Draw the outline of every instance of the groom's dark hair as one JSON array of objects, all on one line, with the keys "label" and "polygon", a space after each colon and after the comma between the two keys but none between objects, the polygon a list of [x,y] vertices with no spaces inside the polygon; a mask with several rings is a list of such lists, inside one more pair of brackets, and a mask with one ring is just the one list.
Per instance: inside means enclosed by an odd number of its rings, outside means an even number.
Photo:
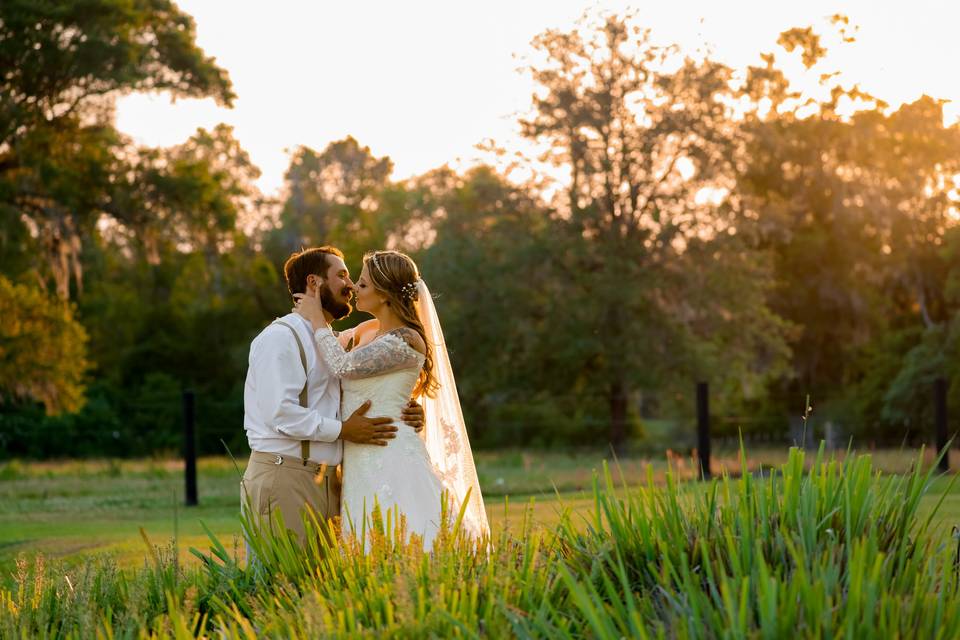
[{"label": "groom's dark hair", "polygon": [[284,264],[284,274],[288,290],[292,296],[298,293],[305,293],[307,286],[307,276],[319,274],[326,277],[329,266],[329,256],[334,255],[344,260],[344,253],[334,246],[322,246],[316,248],[312,248],[293,253]]}]

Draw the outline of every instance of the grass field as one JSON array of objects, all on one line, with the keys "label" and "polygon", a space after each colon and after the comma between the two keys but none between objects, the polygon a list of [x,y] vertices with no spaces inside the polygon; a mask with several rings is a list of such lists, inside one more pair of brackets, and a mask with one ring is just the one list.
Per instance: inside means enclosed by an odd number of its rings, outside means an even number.
[{"label": "grass field", "polygon": [[[953,525],[960,520],[960,485],[930,469],[933,457],[902,450],[851,456],[758,448],[739,456],[717,455],[713,470],[722,479],[708,483],[695,480],[689,459],[620,459],[608,474],[603,453],[558,454],[517,451],[480,454],[477,460],[493,530],[490,541],[471,541],[453,526],[442,529],[430,554],[391,529],[376,529],[366,552],[351,538],[328,545],[326,536],[308,534],[309,545],[264,531],[252,538],[258,562],[247,568],[239,543],[238,470],[226,459],[206,459],[200,465],[200,507],[181,507],[182,470],[176,462],[161,460],[9,463],[0,468],[0,560],[5,576],[0,588],[0,637],[233,638],[349,637],[696,638],[960,637],[960,573]],[[208,552],[203,562],[187,551],[192,546]],[[215,533],[213,542],[204,534],[201,521]]]},{"label": "grass field", "polygon": [[[144,563],[149,553],[141,528],[153,545],[168,546],[175,544],[182,562],[195,562],[189,547],[207,548],[208,540],[201,522],[242,556],[239,540],[239,473],[230,458],[202,458],[198,465],[199,507],[183,507],[183,463],[173,460],[8,462],[0,467],[0,584],[9,582],[18,557],[32,558],[38,554],[72,563],[96,554],[106,554],[126,568]],[[517,526],[526,510],[531,509],[533,526],[551,528],[559,521],[562,508],[586,512],[593,502],[590,495],[593,475],[607,459],[630,485],[645,481],[648,465],[659,482],[670,464],[682,477],[693,477],[692,460],[668,454],[661,458],[632,457],[616,461],[603,452],[541,453],[529,451],[479,452],[477,463],[494,536],[505,527]],[[937,514],[933,532],[948,539],[952,525],[960,523],[960,481],[952,489]],[[916,459],[917,451],[880,450],[872,453],[875,467],[885,473],[905,473]],[[787,448],[749,450],[749,468],[754,471],[784,464]],[[713,473],[739,473],[740,463],[734,453],[721,454],[714,457]],[[948,484],[948,478],[939,478],[921,504],[921,512],[932,507]],[[956,455],[951,468],[958,468],[960,457]],[[925,458],[932,463],[931,452]]]}]

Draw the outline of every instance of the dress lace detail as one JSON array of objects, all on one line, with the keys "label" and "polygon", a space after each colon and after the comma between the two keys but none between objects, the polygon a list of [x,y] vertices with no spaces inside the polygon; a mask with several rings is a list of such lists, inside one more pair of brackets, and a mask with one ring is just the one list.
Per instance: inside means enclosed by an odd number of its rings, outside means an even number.
[{"label": "dress lace detail", "polygon": [[396,438],[385,447],[344,442],[343,459],[342,526],[344,534],[358,534],[376,503],[384,514],[396,508],[404,518],[407,533],[421,536],[426,549],[430,549],[440,527],[442,503],[445,499],[453,517],[463,509],[462,529],[477,540],[489,537],[489,527],[475,465],[460,406],[456,385],[436,311],[429,290],[421,279],[418,285],[417,313],[425,329],[424,341],[432,348],[434,370],[440,389],[436,396],[420,398],[425,410],[426,425],[420,434],[402,423],[401,413],[418,381],[425,356],[406,341],[420,341],[420,335],[407,327],[392,331],[367,344],[345,351],[342,342],[329,329],[316,331],[315,337],[321,356],[342,382],[341,415],[348,416],[367,400],[372,401],[366,416],[390,416],[398,427]]},{"label": "dress lace detail", "polygon": [[341,416],[348,416],[367,400],[372,402],[365,415],[390,417],[398,428],[395,438],[385,447],[344,442],[342,505],[342,530],[345,535],[359,535],[366,520],[370,532],[369,518],[376,503],[382,515],[396,508],[403,515],[407,533],[421,536],[426,549],[430,549],[440,526],[443,487],[420,435],[412,428],[402,423],[401,412],[418,380],[424,357],[407,343],[402,329],[388,333],[347,353],[329,330],[318,330],[315,336],[321,356],[342,381]]},{"label": "dress lace detail", "polygon": [[337,336],[328,328],[320,328],[314,334],[321,355],[335,376],[344,379],[355,379],[373,376],[413,366],[422,366],[424,356],[409,345],[404,336],[405,327],[387,333],[365,345],[346,351]]}]

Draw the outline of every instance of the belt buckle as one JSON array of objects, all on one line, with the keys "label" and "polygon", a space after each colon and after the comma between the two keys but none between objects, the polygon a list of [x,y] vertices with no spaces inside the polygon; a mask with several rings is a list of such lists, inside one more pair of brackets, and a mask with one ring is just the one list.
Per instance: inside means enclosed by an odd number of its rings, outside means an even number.
[{"label": "belt buckle", "polygon": [[280,455],[276,455],[276,459],[274,462],[275,465],[282,465],[283,461],[282,456]]}]

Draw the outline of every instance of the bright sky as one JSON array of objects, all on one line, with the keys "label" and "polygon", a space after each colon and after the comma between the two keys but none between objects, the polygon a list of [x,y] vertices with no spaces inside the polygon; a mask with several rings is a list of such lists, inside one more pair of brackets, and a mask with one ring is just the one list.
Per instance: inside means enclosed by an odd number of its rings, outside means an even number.
[{"label": "bright sky", "polygon": [[[380,0],[269,0],[177,0],[182,9],[196,18],[199,45],[229,71],[238,97],[233,110],[220,109],[210,101],[181,100],[173,103],[164,95],[135,95],[122,98],[118,106],[118,127],[143,145],[164,146],[182,142],[199,127],[211,128],[221,121],[233,125],[238,139],[264,173],[258,185],[269,194],[280,188],[289,159],[287,151],[303,144],[321,151],[329,142],[351,135],[379,156],[388,155],[395,163],[394,178],[405,178],[447,164],[469,164],[481,155],[473,146],[489,137],[509,148],[516,145],[515,114],[528,108],[533,86],[516,70],[533,37],[547,28],[569,28],[590,7],[617,10],[636,8],[657,42],[676,43],[691,50],[706,42],[719,60],[737,68],[759,63],[759,53],[774,50],[778,34],[789,27],[814,25],[823,34],[826,17],[843,12],[860,28],[856,43],[829,52],[829,62],[846,77],[894,105],[926,95],[960,102],[960,74],[953,68],[960,55],[956,26],[960,21],[960,2],[927,0],[868,0],[783,2],[775,0],[649,0],[589,2],[585,0]],[[947,107],[948,121],[960,116],[960,103]]]}]

